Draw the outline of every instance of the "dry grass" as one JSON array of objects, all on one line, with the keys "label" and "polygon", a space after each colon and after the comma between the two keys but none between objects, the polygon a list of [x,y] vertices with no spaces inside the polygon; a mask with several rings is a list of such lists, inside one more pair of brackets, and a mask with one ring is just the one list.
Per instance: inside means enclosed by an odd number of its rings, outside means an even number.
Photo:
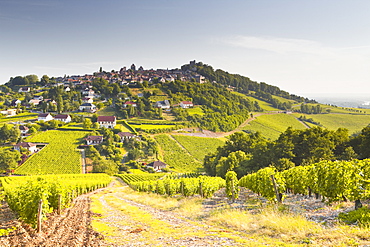
[{"label": "dry grass", "polygon": [[[114,193],[119,192],[119,197],[131,200],[151,207],[178,214],[200,226],[206,226],[210,229],[224,229],[224,231],[216,231],[218,236],[228,236],[244,246],[263,246],[267,245],[272,246],[363,246],[370,245],[370,229],[353,226],[346,226],[338,224],[331,226],[327,226],[307,220],[303,215],[295,214],[289,211],[288,206],[282,207],[278,207],[271,205],[256,206],[255,201],[251,210],[244,210],[232,208],[227,202],[225,207],[212,210],[205,210],[202,203],[204,200],[198,197],[189,198],[177,197],[178,198],[164,197],[159,195],[133,191],[127,187],[116,187],[109,192]],[[180,237],[190,236],[195,233],[193,231],[181,232],[173,231],[167,224],[163,224],[163,229],[159,229],[162,224],[145,213],[121,202],[119,204],[114,198],[110,196],[110,205],[121,210],[131,217],[137,222],[151,227],[154,231],[165,235],[172,234]],[[100,205],[97,205],[96,211],[100,212]],[[206,234],[208,233],[200,231],[199,234]],[[105,226],[100,226],[104,230]]]}]

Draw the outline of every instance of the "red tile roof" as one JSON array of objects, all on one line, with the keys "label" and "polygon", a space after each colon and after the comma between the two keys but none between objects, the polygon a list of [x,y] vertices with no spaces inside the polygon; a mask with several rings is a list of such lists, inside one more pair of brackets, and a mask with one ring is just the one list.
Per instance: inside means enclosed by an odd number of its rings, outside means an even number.
[{"label": "red tile roof", "polygon": [[97,121],[98,122],[112,122],[116,121],[116,117],[114,116],[98,116]]}]

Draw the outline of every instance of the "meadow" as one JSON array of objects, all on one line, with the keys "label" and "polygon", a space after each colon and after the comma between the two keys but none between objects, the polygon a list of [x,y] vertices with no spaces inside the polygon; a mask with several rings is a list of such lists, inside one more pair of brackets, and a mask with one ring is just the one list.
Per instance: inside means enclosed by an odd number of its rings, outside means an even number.
[{"label": "meadow", "polygon": [[81,163],[81,155],[79,150],[77,150],[77,146],[83,143],[83,138],[90,132],[84,131],[66,131],[51,130],[44,132],[40,132],[35,135],[28,138],[27,141],[31,142],[48,143],[44,148],[27,159],[25,163],[15,170],[15,174],[28,175],[57,174],[76,174],[82,172]]}]

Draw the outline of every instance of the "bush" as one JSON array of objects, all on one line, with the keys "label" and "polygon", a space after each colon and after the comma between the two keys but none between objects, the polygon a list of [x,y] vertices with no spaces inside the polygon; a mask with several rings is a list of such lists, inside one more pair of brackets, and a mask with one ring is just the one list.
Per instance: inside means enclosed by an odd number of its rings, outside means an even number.
[{"label": "bush", "polygon": [[361,226],[368,227],[370,226],[370,208],[366,207],[362,207],[362,208],[352,211],[348,213],[340,213],[338,217],[339,217],[339,219],[347,224],[357,224]]}]

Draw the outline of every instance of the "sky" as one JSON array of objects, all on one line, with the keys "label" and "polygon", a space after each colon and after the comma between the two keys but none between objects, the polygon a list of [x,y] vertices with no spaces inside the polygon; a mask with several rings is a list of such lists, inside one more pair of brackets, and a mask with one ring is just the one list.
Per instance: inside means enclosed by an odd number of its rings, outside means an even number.
[{"label": "sky", "polygon": [[133,63],[146,69],[155,68],[178,68],[192,60],[200,61],[214,68],[249,77],[251,80],[277,86],[281,89],[297,95],[308,97],[317,94],[370,94],[370,1],[356,0],[347,1],[339,0],[228,0],[139,0],[0,0],[0,84],[8,82],[10,77],[23,76],[31,74],[55,76],[92,74],[101,67],[106,71],[117,70],[124,66],[128,67]]}]

